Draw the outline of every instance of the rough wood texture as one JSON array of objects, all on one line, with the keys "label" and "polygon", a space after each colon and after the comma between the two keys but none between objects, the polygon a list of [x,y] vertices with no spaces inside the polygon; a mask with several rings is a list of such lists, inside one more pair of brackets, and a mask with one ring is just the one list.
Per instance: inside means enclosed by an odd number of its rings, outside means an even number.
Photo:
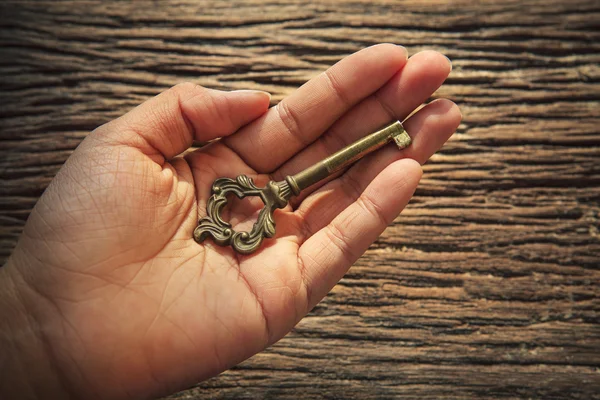
[{"label": "rough wood texture", "polygon": [[174,397],[181,398],[386,398],[402,396],[427,399],[466,398],[600,398],[600,270],[600,132],[599,4],[594,1],[493,1],[482,4],[472,1],[359,1],[326,2],[190,2],[107,3],[5,2],[0,5],[1,140],[0,257],[8,256],[31,208],[61,164],[88,131],[177,82],[187,80],[222,89],[259,88],[273,93],[275,102],[344,55],[377,42],[402,43],[413,53],[426,48],[446,52],[455,67],[446,86],[438,94],[459,102],[465,117],[457,135],[425,168],[425,176],[412,203],[324,301],[282,341],[234,369]]}]

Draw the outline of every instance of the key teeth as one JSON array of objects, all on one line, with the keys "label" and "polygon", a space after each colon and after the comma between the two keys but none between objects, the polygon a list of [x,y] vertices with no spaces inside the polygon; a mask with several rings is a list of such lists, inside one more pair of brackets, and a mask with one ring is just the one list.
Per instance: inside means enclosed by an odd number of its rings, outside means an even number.
[{"label": "key teeth", "polygon": [[405,132],[403,129],[401,133],[392,135],[394,141],[398,147],[399,149],[403,149],[407,147],[411,144],[412,140],[411,138],[406,131]]}]

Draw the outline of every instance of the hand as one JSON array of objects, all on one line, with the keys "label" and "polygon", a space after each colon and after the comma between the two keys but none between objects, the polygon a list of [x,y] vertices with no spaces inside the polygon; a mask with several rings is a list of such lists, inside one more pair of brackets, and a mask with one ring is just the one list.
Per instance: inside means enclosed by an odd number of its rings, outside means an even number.
[{"label": "hand", "polygon": [[[403,123],[414,143],[402,152],[391,145],[365,158],[337,178],[303,195],[289,206],[276,212],[277,237],[266,240],[256,253],[246,256],[236,255],[230,247],[218,247],[209,239],[199,246],[191,235],[205,208],[214,178],[247,174],[259,185],[297,172],[386,123],[405,118],[441,85],[451,70],[449,61],[437,52],[422,52],[408,60],[405,48],[388,44],[374,46],[347,57],[269,110],[269,95],[259,91],[220,92],[191,84],[179,84],[91,133],[69,158],[34,208],[18,245],[0,276],[3,290],[0,315],[14,314],[1,328],[6,332],[23,332],[10,337],[22,347],[10,360],[12,374],[4,375],[5,385],[23,383],[19,393],[52,398],[52,392],[84,397],[136,398],[171,393],[221,372],[265,348],[285,335],[335,284],[409,202],[421,176],[421,165],[448,139],[460,122],[459,108],[449,100],[437,100],[422,108]],[[239,201],[231,206],[230,221],[236,230],[248,230],[263,204],[258,199]],[[208,142],[212,143],[181,156],[195,141]]]}]

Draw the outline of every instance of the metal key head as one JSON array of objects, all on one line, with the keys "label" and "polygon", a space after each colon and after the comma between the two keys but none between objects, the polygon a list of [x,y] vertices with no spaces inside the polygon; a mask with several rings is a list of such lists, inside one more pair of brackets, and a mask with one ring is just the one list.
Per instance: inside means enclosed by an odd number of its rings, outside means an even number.
[{"label": "metal key head", "polygon": [[[275,222],[273,216],[274,209],[286,207],[292,192],[286,181],[280,182],[269,181],[264,188],[260,188],[255,185],[252,179],[244,175],[239,175],[236,179],[222,178],[215,180],[212,187],[212,194],[207,203],[207,216],[201,219],[194,231],[193,235],[196,242],[201,243],[210,236],[219,245],[224,246],[231,245],[233,249],[242,254],[249,254],[257,250],[265,237],[269,238],[275,236]],[[221,213],[228,201],[227,195],[234,195],[241,199],[250,196],[260,197],[265,206],[260,212],[256,222],[250,232],[235,232],[230,224],[222,219]]]}]

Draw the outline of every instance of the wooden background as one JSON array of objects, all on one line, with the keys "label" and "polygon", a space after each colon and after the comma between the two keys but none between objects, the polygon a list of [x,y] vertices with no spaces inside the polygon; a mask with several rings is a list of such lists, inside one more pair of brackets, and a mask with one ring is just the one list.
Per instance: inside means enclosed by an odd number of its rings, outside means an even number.
[{"label": "wooden background", "polygon": [[33,205],[67,156],[90,130],[177,82],[189,80],[218,89],[258,88],[274,93],[274,103],[342,57],[372,43],[391,42],[405,45],[411,54],[427,48],[445,52],[455,67],[445,87],[435,95],[449,97],[461,106],[465,119],[451,142],[425,166],[425,176],[412,203],[323,302],[282,341],[231,370],[173,398],[382,398],[399,397],[429,399],[487,398],[600,399],[600,130],[600,4],[596,1],[367,1],[255,1],[209,2],[2,2],[0,9],[0,146],[0,258],[7,258]]}]

